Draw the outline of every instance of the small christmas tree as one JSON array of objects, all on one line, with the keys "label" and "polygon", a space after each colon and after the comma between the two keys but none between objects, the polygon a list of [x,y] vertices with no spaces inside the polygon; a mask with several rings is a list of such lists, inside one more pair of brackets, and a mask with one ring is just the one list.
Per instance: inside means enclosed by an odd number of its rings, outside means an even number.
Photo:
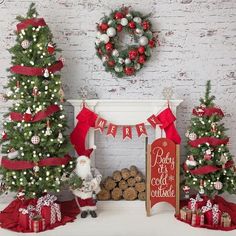
[{"label": "small christmas tree", "polygon": [[193,115],[190,128],[186,131],[186,137],[188,138],[187,155],[187,159],[184,164],[184,171],[185,179],[183,183],[184,187],[183,188],[187,195],[190,188],[197,190],[200,194],[204,194],[214,198],[214,195],[224,193],[222,192],[236,193],[236,174],[233,160],[228,148],[228,143],[229,139],[226,135],[224,125],[220,122],[223,118],[224,115],[221,109],[216,107],[214,103],[215,97],[210,95],[211,89],[210,81],[207,81],[205,97],[200,99],[200,106],[193,109]]},{"label": "small christmas tree", "polygon": [[17,24],[16,39],[16,45],[9,50],[12,55],[12,66],[10,70],[9,82],[7,86],[10,90],[4,97],[11,100],[16,100],[5,117],[4,130],[1,142],[3,155],[2,162],[2,172],[6,188],[11,191],[23,191],[26,197],[38,197],[47,192],[59,192],[61,184],[61,176],[67,171],[73,170],[73,162],[67,153],[71,147],[69,140],[64,134],[66,127],[66,120],[63,109],[62,103],[64,99],[61,85],[60,76],[57,72],[63,67],[63,60],[56,60],[56,52],[60,50],[52,42],[52,33],[43,18],[37,18],[37,12],[33,3],[31,4],[26,17],[19,17],[15,18],[21,22]]}]

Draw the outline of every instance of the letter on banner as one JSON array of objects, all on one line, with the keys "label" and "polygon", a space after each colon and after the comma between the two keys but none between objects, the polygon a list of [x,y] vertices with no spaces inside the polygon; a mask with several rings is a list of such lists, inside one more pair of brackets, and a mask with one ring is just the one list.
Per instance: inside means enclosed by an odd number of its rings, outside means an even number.
[{"label": "letter on banner", "polygon": [[110,123],[108,127],[107,135],[112,135],[115,139],[115,137],[117,133],[117,125],[115,125],[111,123]]},{"label": "letter on banner", "polygon": [[132,130],[131,126],[124,126],[123,129],[123,139],[130,138],[128,139],[132,139]]},{"label": "letter on banner", "polygon": [[102,133],[104,130],[105,126],[107,122],[106,120],[100,117],[99,117],[96,122],[95,127],[95,129],[97,129]]},{"label": "letter on banner", "polygon": [[139,137],[142,135],[147,135],[147,133],[146,128],[144,123],[139,123],[141,124],[136,124],[136,128],[138,136]]}]

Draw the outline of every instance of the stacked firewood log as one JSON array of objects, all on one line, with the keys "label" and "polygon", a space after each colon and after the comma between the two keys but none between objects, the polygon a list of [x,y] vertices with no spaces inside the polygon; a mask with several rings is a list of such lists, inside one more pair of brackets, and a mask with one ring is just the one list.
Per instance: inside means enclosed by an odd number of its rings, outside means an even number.
[{"label": "stacked firewood log", "polygon": [[101,184],[101,190],[99,194],[97,196],[99,201],[100,200],[119,200],[123,199],[128,200],[134,200],[138,199],[141,200],[145,200],[146,194],[146,190],[145,192],[146,187],[145,180],[143,175],[138,169],[136,166],[131,166],[129,169],[125,168],[119,171],[118,170],[113,172],[112,176],[107,177]]}]

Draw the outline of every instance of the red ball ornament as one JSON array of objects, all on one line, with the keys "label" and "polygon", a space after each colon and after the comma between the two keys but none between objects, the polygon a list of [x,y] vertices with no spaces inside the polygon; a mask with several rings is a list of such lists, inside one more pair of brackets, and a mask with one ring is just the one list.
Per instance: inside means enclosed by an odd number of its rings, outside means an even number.
[{"label": "red ball ornament", "polygon": [[121,19],[125,16],[120,12],[116,12],[114,18],[117,19]]},{"label": "red ball ornament", "polygon": [[55,49],[52,43],[50,41],[47,46],[47,50],[49,54],[53,54],[55,50]]},{"label": "red ball ornament", "polygon": [[152,39],[148,41],[150,42],[148,43],[150,47],[151,48],[155,47],[156,42],[154,41],[156,40]]},{"label": "red ball ornament", "polygon": [[138,54],[137,50],[133,49],[134,50],[130,50],[129,53],[129,57],[131,60],[135,60],[135,59],[138,55]]},{"label": "red ball ornament", "polygon": [[117,31],[120,32],[122,31],[123,27],[121,24],[118,24],[117,27]]},{"label": "red ball ornament", "polygon": [[134,73],[134,68],[132,67],[125,67],[125,74],[129,76],[133,75]]},{"label": "red ball ornament", "polygon": [[146,59],[145,55],[140,55],[138,61],[138,63],[143,64],[145,63]]},{"label": "red ball ornament", "polygon": [[106,50],[109,52],[111,52],[113,50],[113,46],[112,43],[108,42],[105,46]]},{"label": "red ball ornament", "polygon": [[101,23],[99,26],[100,30],[102,31],[106,31],[108,28],[109,27],[107,23]]},{"label": "red ball ornament", "polygon": [[128,24],[131,29],[135,29],[136,27],[136,25],[134,21],[130,21],[132,22],[128,22],[130,23]]},{"label": "red ball ornament", "polygon": [[148,30],[150,27],[150,23],[148,21],[144,21],[143,23],[142,21],[142,26],[144,30]]},{"label": "red ball ornament", "polygon": [[140,46],[138,49],[139,54],[144,54],[145,52],[145,47],[144,46]]},{"label": "red ball ornament", "polygon": [[108,60],[108,64],[110,67],[114,67],[115,65],[115,61],[114,60],[110,60],[109,62]]}]

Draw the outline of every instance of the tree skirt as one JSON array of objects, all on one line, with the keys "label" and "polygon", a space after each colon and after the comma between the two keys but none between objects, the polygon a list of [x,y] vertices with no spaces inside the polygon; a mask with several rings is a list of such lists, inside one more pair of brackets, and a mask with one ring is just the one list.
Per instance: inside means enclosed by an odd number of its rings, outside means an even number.
[{"label": "tree skirt", "polygon": [[[219,225],[215,226],[204,224],[206,225],[200,226],[193,226],[194,227],[198,227],[211,229],[216,230],[228,231],[236,229],[236,204],[225,200],[221,197],[220,196],[216,196],[214,200],[212,202],[219,205],[219,210],[222,212],[227,212],[231,217],[231,227],[223,227]],[[188,205],[188,201],[190,200],[182,200],[180,204],[181,208]],[[180,215],[176,215],[175,217],[179,220],[192,226],[191,224],[191,223],[185,221],[180,218]]]},{"label": "tree skirt", "polygon": [[[16,199],[11,202],[4,210],[0,212],[0,227],[3,228],[18,232],[33,232],[29,229],[25,230],[18,222],[19,222],[19,209],[22,208],[26,207],[30,204],[35,205],[37,201],[37,199],[33,199],[25,200]],[[46,230],[49,230],[59,226],[64,225],[69,222],[73,222],[76,218],[76,217],[80,212],[80,211],[74,199],[73,201],[57,202],[60,204],[62,217],[61,221],[51,225],[46,228]]]}]

